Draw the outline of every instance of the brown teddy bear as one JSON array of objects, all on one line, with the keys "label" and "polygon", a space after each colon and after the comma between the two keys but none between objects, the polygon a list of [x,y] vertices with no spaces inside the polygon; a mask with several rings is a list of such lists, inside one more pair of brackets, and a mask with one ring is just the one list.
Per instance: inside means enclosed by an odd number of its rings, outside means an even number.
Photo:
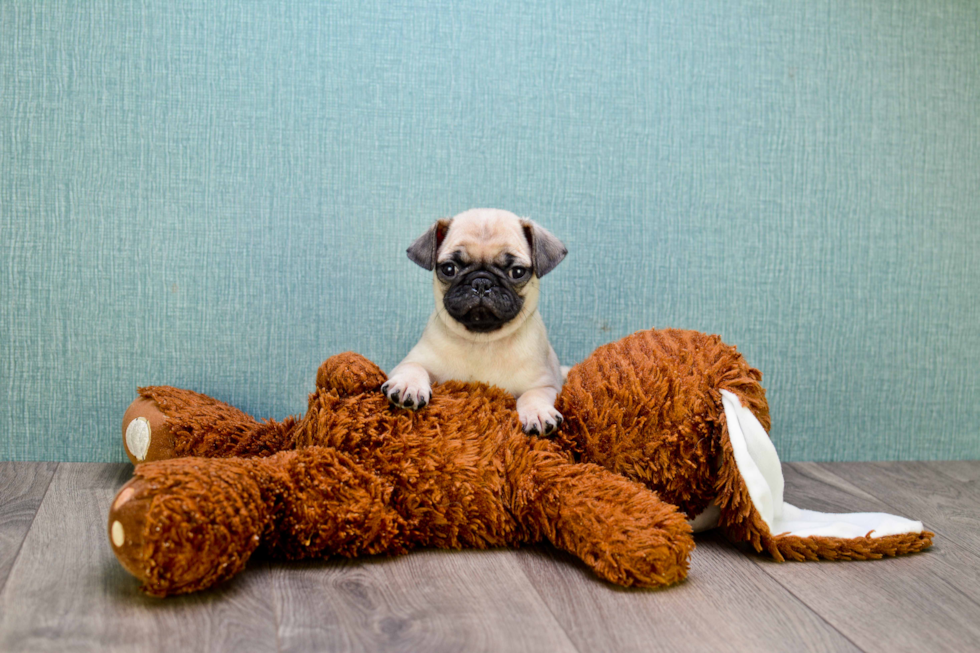
[{"label": "brown teddy bear", "polygon": [[524,435],[511,396],[494,387],[453,382],[441,386],[426,409],[412,412],[391,407],[379,389],[387,378],[377,366],[353,352],[334,356],[321,365],[305,417],[262,422],[205,395],[164,386],[143,388],[123,418],[124,443],[135,468],[134,478],[120,490],[109,512],[109,536],[117,557],[150,594],[165,595],[205,589],[238,573],[257,548],[281,559],[402,553],[417,547],[488,548],[545,540],[578,557],[600,577],[623,586],[663,586],[685,578],[693,528],[720,525],[732,541],[748,541],[778,559],[868,559],[928,548],[932,536],[920,523],[878,513],[827,516],[783,503],[780,464],[766,433],[770,421],[760,373],[717,337],[689,331],[642,331],[602,347],[572,369],[556,403],[566,422],[551,440]]}]

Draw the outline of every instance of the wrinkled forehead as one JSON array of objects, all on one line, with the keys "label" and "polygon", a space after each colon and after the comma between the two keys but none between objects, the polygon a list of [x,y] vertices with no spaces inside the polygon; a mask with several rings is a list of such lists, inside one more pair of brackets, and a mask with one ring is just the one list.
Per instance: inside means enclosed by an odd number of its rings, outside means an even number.
[{"label": "wrinkled forehead", "polygon": [[441,262],[457,257],[465,263],[480,262],[492,262],[498,265],[509,265],[515,263],[530,265],[530,248],[520,221],[514,217],[490,215],[464,215],[453,218],[448,232],[438,252],[437,260]]}]

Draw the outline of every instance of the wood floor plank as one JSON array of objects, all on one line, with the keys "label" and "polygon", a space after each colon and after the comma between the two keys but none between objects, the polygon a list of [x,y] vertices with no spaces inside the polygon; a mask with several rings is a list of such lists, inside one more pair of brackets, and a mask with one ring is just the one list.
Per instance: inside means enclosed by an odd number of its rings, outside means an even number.
[{"label": "wood floor plank", "polygon": [[428,550],[393,558],[369,558],[352,561],[336,560],[274,566],[274,585],[280,624],[281,651],[469,651],[575,651],[564,632],[542,602],[521,569],[514,550],[450,551]]},{"label": "wood floor plank", "polygon": [[920,463],[923,467],[934,470],[938,473],[943,474],[949,477],[962,482],[980,492],[980,460],[973,460],[971,461],[931,461]]},{"label": "wood floor plank", "polygon": [[11,568],[57,467],[57,463],[33,462],[6,462],[0,462],[0,591],[2,591]]},{"label": "wood floor plank", "polygon": [[137,582],[123,570],[112,554],[106,532],[108,509],[118,487],[131,476],[131,467],[126,464],[60,464],[12,568],[0,600],[0,651],[132,651],[177,650],[185,651],[276,650],[276,623],[268,585],[269,576],[260,569],[246,571],[236,580],[217,591],[161,600],[148,597],[139,592]]},{"label": "wood floor plank", "polygon": [[[925,552],[898,558],[859,562],[777,563],[764,556],[754,556],[753,560],[758,567],[819,614],[830,624],[865,651],[956,651],[975,650],[980,642],[980,585],[977,581],[980,559],[970,551],[939,534],[933,548]],[[785,464],[786,500],[800,507],[832,512],[861,511],[884,511],[922,520],[928,528],[936,530],[946,519],[933,509],[944,511],[949,506],[933,504],[927,511],[928,502],[909,502],[895,486],[880,483],[884,476],[909,474],[911,470],[896,464],[856,464],[850,468],[812,463]],[[912,474],[906,488],[914,492],[925,491]]]},{"label": "wood floor plank", "polygon": [[760,573],[750,558],[713,532],[698,535],[688,579],[681,584],[660,590],[622,589],[600,581],[582,564],[569,556],[548,548],[529,549],[520,553],[522,565],[540,595],[580,651],[797,651],[855,651],[859,649],[773,580]]},{"label": "wood floor plank", "polygon": [[92,650],[336,650],[340,651],[477,650],[539,651],[636,650],[761,650],[828,651],[977,650],[980,646],[980,559],[979,462],[962,463],[786,464],[786,499],[802,507],[830,511],[886,511],[921,520],[938,534],[932,551],[897,559],[846,563],[779,563],[732,546],[715,533],[699,536],[688,582],[662,591],[624,590],[599,581],[578,560],[547,547],[477,552],[419,551],[403,557],[323,561],[298,564],[258,561],[231,583],[212,591],[162,600],[145,597],[113,557],[105,531],[108,507],[117,489],[132,473],[129,465],[0,465],[0,580],[0,651]]},{"label": "wood floor plank", "polygon": [[886,503],[916,519],[920,519],[930,529],[980,555],[980,509],[978,505],[977,483],[973,481],[960,481],[945,473],[937,473],[943,467],[929,462],[905,462],[879,463],[822,463],[822,467],[865,491],[881,498]]}]

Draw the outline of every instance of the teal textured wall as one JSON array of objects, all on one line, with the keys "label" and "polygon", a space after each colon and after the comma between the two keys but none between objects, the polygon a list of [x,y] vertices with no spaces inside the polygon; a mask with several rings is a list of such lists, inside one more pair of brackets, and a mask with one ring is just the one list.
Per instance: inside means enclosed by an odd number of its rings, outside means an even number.
[{"label": "teal textured wall", "polygon": [[980,458],[980,4],[973,0],[917,2],[774,0],[763,2],[408,2],[2,2],[0,14],[0,459],[122,460],[118,422],[137,385],[171,384],[203,391],[265,417],[302,412],[318,363],[331,353],[355,349],[390,369],[417,339],[432,302],[428,276],[404,257],[404,249],[433,219],[476,206],[503,207],[541,222],[566,241],[571,255],[544,283],[543,312],[562,362],[573,363],[604,342],[656,325],[718,332],[763,371],[773,413],[773,437],[784,460]]}]

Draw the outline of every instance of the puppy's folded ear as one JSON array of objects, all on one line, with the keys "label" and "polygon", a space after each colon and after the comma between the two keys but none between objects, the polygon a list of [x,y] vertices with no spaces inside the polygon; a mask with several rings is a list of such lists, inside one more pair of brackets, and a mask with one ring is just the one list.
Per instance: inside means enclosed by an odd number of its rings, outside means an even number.
[{"label": "puppy's folded ear", "polygon": [[451,218],[442,218],[435,223],[407,249],[408,258],[418,265],[429,271],[433,270],[436,264],[438,249],[442,243],[449,229]]},{"label": "puppy's folded ear", "polygon": [[535,272],[539,278],[551,271],[563,260],[567,253],[567,249],[559,239],[542,227],[530,220],[524,218],[521,222],[525,236],[531,248],[531,256]]}]

